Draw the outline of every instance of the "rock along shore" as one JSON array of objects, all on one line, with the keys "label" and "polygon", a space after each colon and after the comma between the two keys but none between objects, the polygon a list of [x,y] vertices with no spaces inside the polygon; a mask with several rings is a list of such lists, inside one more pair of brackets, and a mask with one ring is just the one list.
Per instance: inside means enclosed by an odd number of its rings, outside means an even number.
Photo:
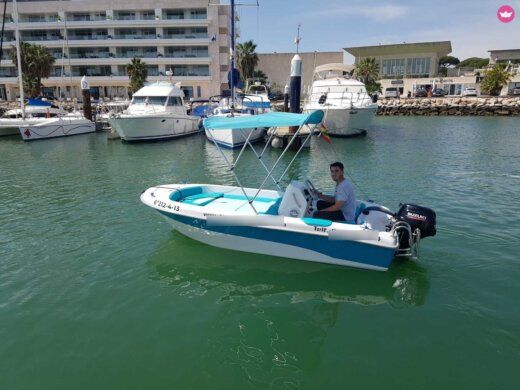
[{"label": "rock along shore", "polygon": [[520,116],[520,97],[452,97],[448,98],[412,98],[390,99],[383,99],[379,100],[377,114],[383,116],[408,116],[412,115],[425,116]]}]

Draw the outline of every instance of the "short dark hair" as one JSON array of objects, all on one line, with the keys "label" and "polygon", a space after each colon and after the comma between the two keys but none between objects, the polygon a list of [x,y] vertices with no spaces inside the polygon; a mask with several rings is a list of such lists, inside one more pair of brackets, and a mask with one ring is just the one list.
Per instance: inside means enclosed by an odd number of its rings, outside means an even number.
[{"label": "short dark hair", "polygon": [[344,170],[344,165],[340,162],[335,162],[331,164],[330,163],[330,168],[335,167],[340,168],[343,172]]}]

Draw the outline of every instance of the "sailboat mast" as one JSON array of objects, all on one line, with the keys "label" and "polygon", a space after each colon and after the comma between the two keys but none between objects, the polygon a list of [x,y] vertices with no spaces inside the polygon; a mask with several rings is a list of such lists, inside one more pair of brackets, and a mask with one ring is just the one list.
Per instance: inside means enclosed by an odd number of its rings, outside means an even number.
[{"label": "sailboat mast", "polygon": [[231,0],[231,41],[230,45],[231,59],[230,83],[231,95],[231,108],[234,109],[235,97],[234,86],[235,60],[235,1]]},{"label": "sailboat mast", "polygon": [[20,94],[20,102],[22,114],[22,118],[26,118],[25,117],[24,92],[23,87],[22,68],[21,63],[20,35],[19,28],[18,22],[19,24],[19,18],[18,13],[17,4],[16,0],[13,0],[13,17],[15,25],[15,32],[16,48],[17,58],[18,78]]}]

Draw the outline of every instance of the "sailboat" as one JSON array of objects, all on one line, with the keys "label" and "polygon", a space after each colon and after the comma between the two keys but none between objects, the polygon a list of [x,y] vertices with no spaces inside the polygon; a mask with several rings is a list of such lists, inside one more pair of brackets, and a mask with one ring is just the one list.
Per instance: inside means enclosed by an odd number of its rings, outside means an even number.
[{"label": "sailboat", "polygon": [[[87,119],[80,112],[74,112],[68,114],[62,115],[52,118],[45,118],[35,123],[25,122],[19,125],[18,128],[23,140],[27,141],[67,136],[95,132],[95,123]],[[18,26],[18,14],[16,0],[13,0],[13,14],[15,18],[16,27],[16,37],[17,55],[19,78],[19,83],[22,106],[22,111],[24,111],[23,98],[23,87],[21,69],[20,40]],[[65,19],[65,38],[67,41],[66,18]],[[82,83],[87,82],[83,76]],[[62,69],[62,77],[63,75],[63,67]],[[65,43],[63,49],[65,48]]]},{"label": "sailboat", "polygon": [[30,99],[27,105],[25,104],[22,77],[20,42],[20,38],[18,22],[18,13],[16,0],[13,0],[13,16],[15,24],[15,41],[17,60],[18,79],[20,92],[20,108],[9,110],[0,118],[0,136],[14,135],[19,134],[19,128],[27,126],[34,125],[45,122],[49,118],[59,115],[60,111],[57,107],[53,106],[49,103],[36,99]]},{"label": "sailboat", "polygon": [[[250,98],[244,96],[238,102],[235,95],[235,87],[239,79],[239,74],[235,67],[235,1],[231,0],[231,55],[229,76],[230,92],[230,96],[222,98],[217,107],[214,108],[210,116],[220,118],[247,117],[258,114],[257,108],[249,106],[244,102]],[[223,147],[230,148],[237,148],[245,145],[247,138],[249,142],[254,142],[263,138],[265,132],[265,128],[258,128],[248,129],[249,139],[246,133],[233,131],[232,129],[221,129],[218,133],[212,132],[208,128],[204,128],[207,139]]]}]

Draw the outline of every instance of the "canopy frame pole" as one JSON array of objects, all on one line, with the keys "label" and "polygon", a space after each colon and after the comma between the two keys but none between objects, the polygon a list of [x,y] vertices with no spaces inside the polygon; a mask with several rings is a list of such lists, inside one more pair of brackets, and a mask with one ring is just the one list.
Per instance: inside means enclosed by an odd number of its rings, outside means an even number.
[{"label": "canopy frame pole", "polygon": [[[253,204],[254,198],[250,200],[249,196],[246,192],[239,179],[236,173],[235,172],[233,165],[229,163],[229,161],[223,152],[218,144],[215,140],[215,137],[211,129],[207,129],[210,133],[213,141],[215,145],[221,154],[224,159],[225,163],[227,164],[234,176],[238,184],[247,200],[249,205],[253,209],[254,213],[258,215],[258,213]],[[237,161],[238,163],[238,158]]]},{"label": "canopy frame pole", "polygon": [[240,151],[238,156],[236,160],[232,166],[231,167],[234,171],[234,169],[237,165],[242,155],[248,144],[251,137],[251,136],[256,128],[251,128],[251,130],[246,138],[246,140]]},{"label": "canopy frame pole", "polygon": [[316,124],[312,129],[307,125],[306,125],[309,129],[309,134],[302,143],[300,147],[280,177],[278,178],[277,182],[279,183],[288,171],[291,166],[293,163],[305,146],[305,145],[309,140],[312,136],[316,127]]},{"label": "canopy frame pole", "polygon": [[269,169],[263,161],[262,159],[262,155],[257,153],[252,144],[248,141],[247,142],[250,147],[260,163],[263,167],[267,173],[268,175],[272,179],[279,190],[282,191],[282,189],[278,182],[277,182],[275,178],[269,171]]},{"label": "canopy frame pole", "polygon": [[253,197],[253,201],[258,196],[263,187],[267,181],[268,178],[272,173],[292,144],[303,127],[301,124],[295,133],[282,153],[273,165],[268,173],[268,174],[258,189],[256,193]]},{"label": "canopy frame pole", "polygon": [[262,158],[264,154],[271,142],[272,138],[273,138],[276,131],[277,127],[272,127],[271,130],[271,134],[268,139],[259,157],[260,160]]}]

